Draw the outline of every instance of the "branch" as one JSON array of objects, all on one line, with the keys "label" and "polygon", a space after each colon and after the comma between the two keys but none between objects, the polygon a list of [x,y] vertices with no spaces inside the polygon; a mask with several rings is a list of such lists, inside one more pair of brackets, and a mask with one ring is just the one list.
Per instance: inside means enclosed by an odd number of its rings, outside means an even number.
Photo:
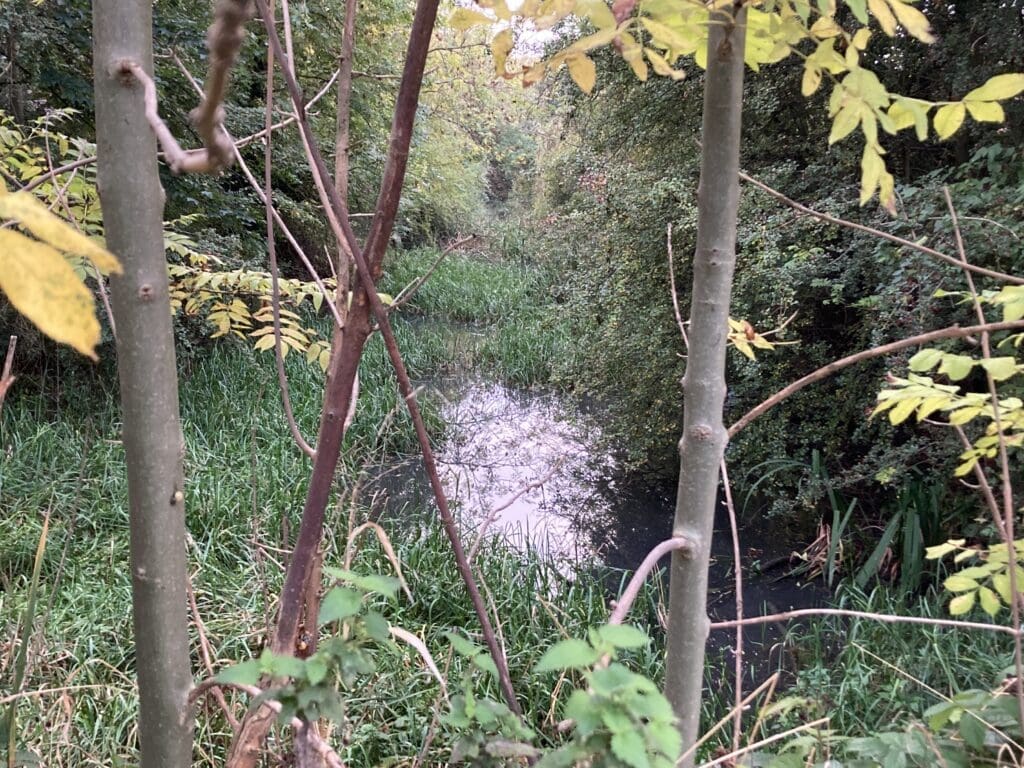
[{"label": "branch", "polygon": [[809,616],[831,616],[867,619],[883,623],[902,624],[914,624],[965,630],[981,630],[1014,636],[1020,636],[1021,632],[1012,627],[985,623],[885,614],[843,609],[811,609],[800,609],[763,616],[710,623],[710,630],[718,630],[782,622]]},{"label": "branch", "polygon": [[458,239],[446,246],[424,274],[402,289],[389,308],[389,312],[393,312],[409,301],[437,268],[446,256],[461,246],[475,239],[476,235],[470,235]]},{"label": "branch", "polygon": [[[345,768],[345,764],[333,749],[320,736],[314,728],[307,728],[310,724],[297,717],[291,717],[288,722],[296,733],[297,737],[301,734],[305,735],[309,745],[324,759],[330,768]],[[223,687],[230,687],[244,692],[253,697],[262,696],[265,692],[259,687],[237,683],[229,683],[210,678],[193,687],[189,693],[187,699],[189,706],[193,706],[200,696],[208,690]],[[260,704],[278,714],[283,710],[280,702],[264,697]]]},{"label": "branch", "polygon": [[760,189],[793,209],[828,223],[866,233],[932,257],[947,263],[960,269],[965,269],[1004,282],[1016,284],[1024,284],[1024,278],[972,265],[965,265],[956,258],[936,250],[891,234],[878,229],[839,218],[815,210],[793,200],[768,185],[745,173],[739,172],[739,178]]},{"label": "branch", "polygon": [[[417,6],[408,48],[402,82],[397,97],[388,156],[365,254],[357,247],[346,217],[346,207],[333,185],[322,184],[329,199],[328,217],[341,247],[347,247],[356,266],[363,296],[376,319],[415,429],[426,469],[436,500],[443,527],[452,547],[455,560],[479,621],[484,639],[497,668],[499,683],[510,710],[521,717],[522,711],[517,701],[505,658],[498,643],[485,605],[468,561],[438,473],[434,456],[414,391],[395,339],[386,310],[377,294],[374,276],[378,271],[395,218],[407,161],[425,61],[438,6],[437,0],[422,0]],[[266,0],[256,0],[265,24],[272,52],[280,65],[311,155],[314,174],[326,182],[329,177],[304,111],[301,92],[293,74],[289,69],[276,29],[268,20]]]},{"label": "branch", "polygon": [[844,368],[859,362],[891,353],[905,348],[946,338],[963,337],[981,333],[1009,330],[1018,330],[1024,328],[1024,321],[1019,320],[964,327],[956,325],[942,329],[925,333],[859,352],[832,362],[799,379],[777,392],[749,411],[729,428],[728,433],[730,439],[748,425],[773,407],[810,384],[826,378]]},{"label": "branch", "polygon": [[315,459],[315,450],[304,438],[294,416],[282,349],[279,272],[277,259],[272,200],[272,121],[274,92],[273,87],[273,60],[268,58],[266,73],[265,132],[267,136],[264,147],[264,199],[267,246],[271,276],[271,295],[275,366],[287,424],[293,440],[302,452],[312,459]]},{"label": "branch", "polygon": [[215,171],[231,164],[233,145],[217,129],[223,121],[223,109],[221,105],[226,93],[229,76],[245,34],[244,26],[251,14],[251,4],[249,0],[219,0],[215,8],[215,19],[208,32],[207,42],[210,58],[208,73],[205,83],[205,94],[199,106],[191,113],[191,117],[202,140],[211,166],[210,170]]},{"label": "branch", "polygon": [[1,409],[7,393],[17,377],[11,374],[18,337],[15,334],[9,337],[9,342],[2,371],[0,374],[0,409]]},{"label": "branch", "polygon": [[688,551],[693,549],[693,544],[691,540],[682,536],[675,536],[660,543],[650,551],[636,571],[617,602],[615,607],[608,620],[608,624],[620,624],[624,621],[646,578],[663,555],[676,550]]}]

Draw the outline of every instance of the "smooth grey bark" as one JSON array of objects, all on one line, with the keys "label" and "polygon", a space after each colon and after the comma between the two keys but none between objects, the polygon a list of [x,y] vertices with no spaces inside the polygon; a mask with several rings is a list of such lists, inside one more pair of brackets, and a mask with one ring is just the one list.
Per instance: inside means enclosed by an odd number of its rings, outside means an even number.
[{"label": "smooth grey bark", "polygon": [[137,672],[140,700],[139,733],[141,768],[185,768],[191,764],[192,736],[187,697],[191,684],[186,593],[186,554],[182,459],[183,448],[162,223],[164,194],[158,176],[156,139],[145,117],[142,86],[118,67],[122,60],[133,60],[152,76],[152,0],[93,0],[94,77],[99,187],[108,249],[120,259],[125,273],[111,280],[112,309],[118,329],[117,350],[128,483],[131,539],[130,556]]},{"label": "smooth grey bark", "polygon": [[[685,749],[691,747],[698,735],[704,666],[705,643],[709,629],[706,605],[709,558],[719,479],[719,468],[727,438],[722,413],[726,387],[724,375],[729,306],[734,268],[739,186],[738,180],[742,98],[745,15],[739,2],[732,7],[713,13],[709,33],[702,134],[703,138],[701,174],[698,192],[698,234],[694,261],[687,365],[683,380],[684,426],[679,446],[681,461],[673,535],[684,536],[694,542],[692,549],[673,552],[670,574],[669,619],[667,643],[666,694],[677,715]],[[689,768],[695,763],[693,755],[679,765]]]}]

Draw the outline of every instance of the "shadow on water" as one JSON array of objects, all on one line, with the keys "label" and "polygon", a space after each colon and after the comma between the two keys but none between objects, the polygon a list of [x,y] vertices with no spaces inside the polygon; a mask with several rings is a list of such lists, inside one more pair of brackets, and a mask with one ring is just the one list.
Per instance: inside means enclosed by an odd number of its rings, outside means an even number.
[{"label": "shadow on water", "polygon": [[[480,378],[454,376],[423,382],[440,395],[447,434],[436,450],[442,479],[471,543],[482,530],[489,536],[500,536],[519,550],[531,549],[555,562],[566,575],[593,568],[633,571],[656,544],[670,536],[675,498],[675,479],[655,480],[626,472],[614,456],[601,449],[600,414],[585,411],[557,393],[520,390]],[[794,578],[780,577],[785,568],[761,573],[753,563],[782,563],[803,546],[780,523],[751,520],[741,525],[740,540],[743,559],[746,616],[821,605],[828,597],[820,583],[804,584]],[[709,584],[709,613],[713,621],[735,618],[733,551],[727,513],[722,504],[716,519]],[[384,515],[398,515],[406,505],[412,508],[430,507],[429,491],[418,456],[388,468],[375,484],[386,496]],[[758,677],[781,660],[770,651],[782,639],[780,626],[753,627],[746,632],[747,655]],[[712,632],[711,651],[728,649],[735,634],[731,631]]]}]

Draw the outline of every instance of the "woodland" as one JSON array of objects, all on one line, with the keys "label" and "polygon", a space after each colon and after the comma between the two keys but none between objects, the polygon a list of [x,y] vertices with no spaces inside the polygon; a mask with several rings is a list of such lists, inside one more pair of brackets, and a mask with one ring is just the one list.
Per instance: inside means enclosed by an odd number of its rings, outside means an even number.
[{"label": "woodland", "polygon": [[1024,0],[214,0],[5,0],[0,7],[0,756],[13,766],[581,766],[956,767],[1024,765],[1024,539],[1017,538],[1024,429]]}]

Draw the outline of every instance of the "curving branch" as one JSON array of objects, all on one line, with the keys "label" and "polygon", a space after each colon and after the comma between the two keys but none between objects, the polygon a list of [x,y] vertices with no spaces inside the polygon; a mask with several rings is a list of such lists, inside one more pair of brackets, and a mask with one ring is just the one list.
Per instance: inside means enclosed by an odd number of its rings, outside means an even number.
[{"label": "curving branch", "polygon": [[615,607],[608,619],[608,624],[620,624],[624,621],[646,578],[662,557],[670,552],[679,551],[685,554],[693,549],[693,542],[685,536],[675,536],[660,543],[650,551],[636,571],[617,602]]},{"label": "curving branch", "polygon": [[1021,631],[1009,626],[977,622],[951,620],[877,613],[843,609],[811,608],[794,610],[774,614],[728,621],[714,622],[710,624],[710,630],[719,630],[773,623],[777,623],[810,616],[831,616],[867,619],[883,623],[902,624],[913,624],[967,630],[980,630],[1020,637]]},{"label": "curving branch", "polygon": [[1024,320],[1018,320],[963,327],[957,325],[925,333],[856,353],[832,362],[799,379],[780,390],[749,411],[729,428],[728,432],[730,439],[748,425],[773,407],[810,384],[824,379],[853,364],[884,355],[906,348],[946,338],[964,337],[1006,330],[1024,330]]},{"label": "curving branch", "polygon": [[815,210],[792,199],[761,181],[740,171],[739,178],[764,192],[797,211],[831,224],[859,231],[935,258],[959,269],[963,269],[1001,281],[1016,284],[1024,284],[1024,278],[1017,276],[969,264],[965,264],[955,257],[875,228],[843,219]]}]

